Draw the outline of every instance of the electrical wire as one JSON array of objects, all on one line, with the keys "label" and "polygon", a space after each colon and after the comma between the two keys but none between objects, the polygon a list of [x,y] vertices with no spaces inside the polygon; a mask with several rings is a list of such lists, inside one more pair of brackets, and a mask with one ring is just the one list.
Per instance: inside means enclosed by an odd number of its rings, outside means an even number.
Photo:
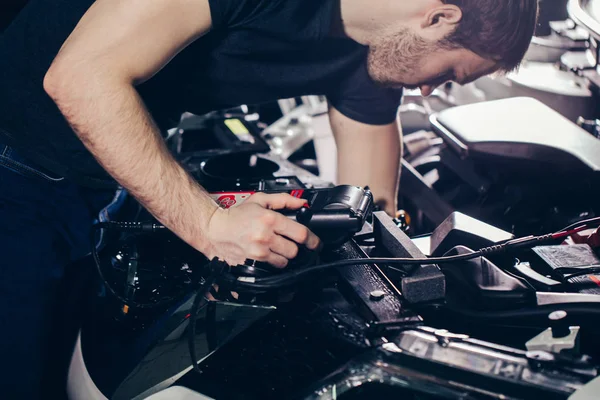
[{"label": "electrical wire", "polygon": [[559,239],[568,237],[574,234],[582,231],[588,229],[587,225],[578,228],[566,230],[552,234],[552,238],[555,239]]},{"label": "electrical wire", "polygon": [[[258,290],[268,290],[295,284],[302,279],[314,273],[338,267],[356,265],[393,264],[406,266],[410,265],[418,266],[409,270],[388,267],[408,275],[412,274],[420,264],[438,264],[469,260],[484,256],[503,252],[520,247],[533,247],[541,243],[566,237],[583,230],[594,224],[600,224],[600,217],[574,223],[555,233],[539,236],[530,236],[509,240],[499,244],[481,249],[473,253],[441,257],[413,258],[375,258],[342,260],[295,270],[269,277],[238,277],[231,275],[221,278],[237,289]],[[166,228],[162,225],[154,223],[124,222],[106,222],[94,225],[95,229],[107,228],[111,229],[153,232]],[[141,308],[156,307],[162,303],[140,304],[129,301],[117,293],[108,283],[104,277],[92,234],[92,253],[99,274],[109,292],[126,305]]]},{"label": "electrical wire", "polygon": [[[467,260],[479,257],[481,254],[477,253],[446,257],[415,259],[377,258],[355,259],[342,260],[295,270],[269,277],[262,278],[246,277],[240,277],[236,279],[235,283],[231,282],[235,288],[245,288],[268,289],[290,285],[294,284],[304,277],[314,273],[339,267],[358,265],[391,264],[409,265],[420,264],[431,264],[445,262],[451,262]],[[408,271],[399,270],[405,273]]]},{"label": "electrical wire", "polygon": [[[485,248],[473,253],[441,257],[417,258],[381,258],[353,259],[343,260],[296,270],[270,277],[263,278],[243,277],[239,277],[234,280],[230,279],[229,283],[233,285],[236,289],[246,289],[267,290],[287,286],[294,285],[303,278],[317,272],[343,266],[356,265],[390,264],[409,265],[438,264],[470,260],[486,255],[503,252],[512,247],[519,247],[536,243],[550,238],[550,234],[539,237],[531,237],[512,240],[502,245]],[[400,270],[406,274],[409,274],[415,270],[410,271]]]},{"label": "electrical wire", "polygon": [[599,225],[600,223],[600,217],[596,217],[589,219],[580,221],[572,224],[562,229],[561,231],[557,232],[558,233],[581,227],[589,228],[595,225]]},{"label": "electrical wire", "polygon": [[[297,270],[266,278],[240,277],[229,282],[237,289],[264,290],[293,285],[309,274],[333,268],[354,265],[390,264],[409,265],[439,264],[470,260],[480,257],[504,252],[514,249],[524,247],[530,248],[545,242],[566,237],[585,229],[592,223],[600,223],[600,218],[594,218],[571,225],[555,233],[538,236],[530,236],[509,240],[500,244],[480,249],[474,253],[450,256],[419,258],[376,258],[343,260]],[[413,269],[404,272],[409,275],[417,269]]]}]

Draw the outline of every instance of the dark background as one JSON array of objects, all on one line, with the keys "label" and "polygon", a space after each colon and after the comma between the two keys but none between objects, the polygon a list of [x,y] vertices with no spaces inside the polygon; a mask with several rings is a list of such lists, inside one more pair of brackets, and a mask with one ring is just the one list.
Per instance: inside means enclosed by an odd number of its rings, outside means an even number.
[{"label": "dark background", "polygon": [[3,32],[10,22],[16,15],[24,6],[29,0],[2,0],[0,3],[0,32]]}]

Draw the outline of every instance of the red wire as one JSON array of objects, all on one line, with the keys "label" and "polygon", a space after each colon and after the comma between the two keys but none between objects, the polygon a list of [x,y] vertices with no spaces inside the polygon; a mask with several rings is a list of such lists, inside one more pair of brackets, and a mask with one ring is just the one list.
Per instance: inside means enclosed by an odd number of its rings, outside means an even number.
[{"label": "red wire", "polygon": [[566,231],[556,233],[552,235],[553,240],[554,239],[558,239],[568,237],[574,234],[582,231],[586,229],[588,229],[588,227],[584,225],[580,227]]}]

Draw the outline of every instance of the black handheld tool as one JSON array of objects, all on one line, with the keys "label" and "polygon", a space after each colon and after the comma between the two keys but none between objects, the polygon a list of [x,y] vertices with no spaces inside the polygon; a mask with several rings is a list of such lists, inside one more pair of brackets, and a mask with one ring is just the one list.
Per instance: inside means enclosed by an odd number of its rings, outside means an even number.
[{"label": "black handheld tool", "polygon": [[331,188],[309,190],[304,190],[300,198],[307,199],[307,206],[295,211],[285,210],[281,213],[306,226],[320,238],[325,245],[339,245],[350,239],[353,235],[361,230],[366,220],[373,211],[373,197],[371,191],[355,186],[344,185]]},{"label": "black handheld tool", "polygon": [[[338,186],[333,188],[319,189],[307,189],[295,192],[296,196],[307,201],[307,205],[297,210],[283,210],[279,212],[307,227],[320,238],[324,246],[331,247],[336,247],[346,242],[355,234],[361,230],[367,219],[371,215],[374,203],[372,194],[369,190],[353,186]],[[256,277],[270,275],[284,272],[285,271],[263,263],[257,263],[249,259],[247,264],[235,267],[231,272],[237,275]],[[311,266],[318,260],[318,254],[301,246],[298,256],[290,262],[286,270]]]}]

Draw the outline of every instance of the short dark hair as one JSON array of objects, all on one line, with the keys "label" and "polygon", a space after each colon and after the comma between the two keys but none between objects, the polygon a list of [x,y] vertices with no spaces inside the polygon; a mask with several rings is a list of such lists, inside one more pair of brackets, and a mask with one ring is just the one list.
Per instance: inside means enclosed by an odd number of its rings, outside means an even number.
[{"label": "short dark hair", "polygon": [[485,58],[497,61],[501,70],[508,72],[518,69],[528,49],[536,28],[539,10],[538,0],[441,0],[445,4],[452,4],[458,6],[462,11],[463,15],[462,20],[456,29],[445,41],[452,46],[465,48]]}]

